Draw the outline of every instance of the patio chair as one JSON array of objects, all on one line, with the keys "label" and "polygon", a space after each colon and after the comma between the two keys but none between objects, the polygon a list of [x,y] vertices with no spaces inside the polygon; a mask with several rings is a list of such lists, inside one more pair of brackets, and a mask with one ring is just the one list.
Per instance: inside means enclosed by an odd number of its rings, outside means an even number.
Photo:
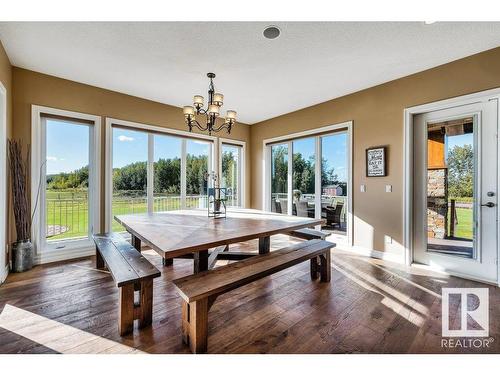
[{"label": "patio chair", "polygon": [[337,202],[335,207],[329,206],[326,207],[326,214],[327,226],[331,226],[332,227],[336,226],[336,225],[340,227],[341,223],[341,217],[343,206],[343,202]]},{"label": "patio chair", "polygon": [[314,218],[314,211],[310,209],[309,208],[307,201],[302,200],[297,202],[296,203],[297,216],[305,217],[309,217]]},{"label": "patio chair", "polygon": [[281,215],[282,211],[281,201],[278,199],[277,198],[274,202],[275,210],[276,213],[280,213]]}]

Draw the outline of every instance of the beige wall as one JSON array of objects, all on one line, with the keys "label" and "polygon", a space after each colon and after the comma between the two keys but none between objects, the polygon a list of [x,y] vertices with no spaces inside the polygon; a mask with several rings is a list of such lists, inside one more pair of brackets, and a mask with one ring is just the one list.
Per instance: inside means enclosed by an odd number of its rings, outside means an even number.
[{"label": "beige wall", "polygon": [[[403,230],[403,112],[405,108],[421,104],[494,88],[500,87],[500,47],[479,54],[374,87],[256,124],[251,126],[252,174],[252,208],[262,208],[262,180],[263,140],[268,138],[353,120],[353,213],[355,218],[353,233],[354,245],[381,251],[386,251],[402,254]],[[389,150],[388,161],[388,176],[383,178],[365,178],[365,149],[370,146],[387,145]],[[393,193],[385,193],[385,184],[393,184]],[[393,244],[385,244],[384,235],[392,236]],[[366,184],[368,192],[360,193],[360,184]]]},{"label": "beige wall", "polygon": [[[15,126],[13,128],[13,137],[22,139],[25,144],[31,142],[31,105],[34,104],[95,115],[102,116],[102,124],[106,123],[104,117],[109,117],[174,129],[187,130],[181,108],[163,104],[67,80],[19,68],[13,67],[13,117]],[[237,123],[229,136],[226,132],[221,133],[222,137],[240,140],[247,142],[246,170],[248,175],[250,170],[249,129],[248,125]],[[250,178],[246,178],[246,198],[247,206],[250,206]],[[104,200],[104,179],[103,177],[102,196]],[[104,223],[104,211],[102,213],[100,222]],[[103,128],[103,142],[102,147],[104,147],[104,125]],[[102,167],[104,178],[104,157]],[[166,86],[165,90],[173,89]]]},{"label": "beige wall", "polygon": [[[6,89],[7,93],[7,137],[9,138],[12,133],[12,84],[11,86],[12,78],[12,68],[9,60],[0,41],[0,81]],[[7,244],[1,244],[0,245],[0,251],[6,251],[7,248]],[[11,218],[7,216],[7,222],[6,224],[9,228]],[[2,173],[6,170],[6,166],[1,166]],[[9,235],[7,233],[7,238],[6,239],[8,244],[9,241]],[[0,213],[2,216],[5,213]],[[6,232],[9,233],[8,228]],[[8,205],[9,208],[10,201]],[[2,267],[5,265],[0,265]]]}]

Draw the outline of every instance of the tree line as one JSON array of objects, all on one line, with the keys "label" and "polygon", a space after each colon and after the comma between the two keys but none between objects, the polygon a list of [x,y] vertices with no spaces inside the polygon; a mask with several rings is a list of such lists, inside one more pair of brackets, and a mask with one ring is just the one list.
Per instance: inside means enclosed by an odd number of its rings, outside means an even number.
[{"label": "tree line", "polygon": [[[141,161],[128,164],[120,168],[113,168],[113,188],[115,193],[128,192],[131,194],[142,192],[146,192],[147,186],[147,161]],[[180,195],[181,165],[181,160],[178,156],[173,158],[160,159],[154,163],[154,192],[163,194],[174,195]],[[187,153],[186,158],[186,194],[191,195],[203,194],[206,193],[207,182],[206,177],[208,170],[208,157],[205,155],[198,156]],[[47,176],[47,188],[53,190],[78,189],[88,189],[89,170],[88,166],[86,166],[69,173],[64,172]],[[230,152],[224,152],[222,156],[223,172],[224,180],[228,186],[232,186],[234,173],[230,173],[235,166],[235,160]]]},{"label": "tree line", "polygon": [[[294,190],[298,190],[303,194],[315,194],[315,159],[313,155],[307,159],[303,157],[301,153],[293,153],[293,169],[292,182]],[[287,148],[281,146],[273,147],[272,154],[272,172],[271,187],[273,193],[284,193],[287,191],[288,169],[288,152]],[[347,185],[345,181],[339,181],[339,177],[335,172],[334,167],[328,168],[328,164],[326,159],[322,157],[321,168],[321,186],[336,185],[341,187],[345,193]]]}]

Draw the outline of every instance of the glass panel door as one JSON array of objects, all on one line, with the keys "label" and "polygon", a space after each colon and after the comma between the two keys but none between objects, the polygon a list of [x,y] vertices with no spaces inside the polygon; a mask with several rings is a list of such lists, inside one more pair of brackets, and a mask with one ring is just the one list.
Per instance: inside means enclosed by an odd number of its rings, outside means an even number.
[{"label": "glass panel door", "polygon": [[287,144],[271,145],[271,211],[273,212],[286,214],[288,205],[288,146]]},{"label": "glass panel door", "polygon": [[222,144],[221,163],[222,166],[221,185],[219,186],[227,188],[228,206],[239,207],[241,206],[241,192],[240,188],[241,180],[241,146],[226,144]]},{"label": "glass panel door", "polygon": [[415,262],[432,265],[446,271],[475,279],[493,282],[497,281],[497,179],[497,119],[498,109],[496,99],[417,115],[414,119],[413,136],[414,150],[413,191],[413,257]]},{"label": "glass panel door", "polygon": [[321,137],[321,215],[325,222],[321,230],[345,235],[347,228],[346,222],[347,202],[347,179],[348,175],[347,154],[347,133],[337,133]]},{"label": "glass panel door", "polygon": [[306,138],[293,141],[292,145],[293,151],[293,160],[292,167],[293,171],[292,196],[292,214],[298,216],[315,218],[315,212],[315,138]]}]

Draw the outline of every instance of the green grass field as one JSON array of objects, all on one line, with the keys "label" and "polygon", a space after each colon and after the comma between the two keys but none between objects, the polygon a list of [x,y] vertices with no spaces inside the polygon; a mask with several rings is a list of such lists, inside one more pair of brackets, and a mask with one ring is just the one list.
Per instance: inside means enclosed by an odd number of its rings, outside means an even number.
[{"label": "green grass field", "polygon": [[[458,238],[473,239],[473,210],[466,208],[456,208],[456,211],[458,222],[455,227],[455,232],[454,236]],[[450,227],[450,221],[447,226]]]},{"label": "green grass field", "polygon": [[[61,191],[47,190],[46,195],[47,229],[46,227],[48,241],[70,238],[78,238],[85,237],[88,232],[89,219],[88,214],[88,200],[86,191]],[[145,197],[141,197],[136,194],[132,196],[128,194],[121,195],[115,194],[113,198],[112,208],[113,216],[122,214],[137,213],[143,213],[147,212],[147,202]],[[164,211],[177,210],[181,208],[180,196],[161,196],[154,200],[154,211]],[[187,197],[186,204],[188,208],[194,208],[198,207],[200,197]],[[122,226],[113,220],[112,230],[120,232],[125,230]]]}]

